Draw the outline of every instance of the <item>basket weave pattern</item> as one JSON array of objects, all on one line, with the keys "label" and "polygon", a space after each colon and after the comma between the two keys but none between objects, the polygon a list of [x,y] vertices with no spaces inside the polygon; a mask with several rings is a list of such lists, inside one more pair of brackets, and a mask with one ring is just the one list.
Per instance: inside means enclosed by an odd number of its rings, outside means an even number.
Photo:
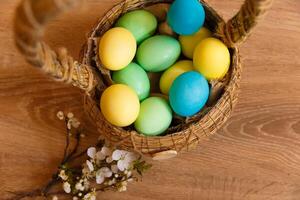
[{"label": "basket weave pattern", "polygon": [[[173,131],[169,134],[162,136],[148,137],[140,134],[133,130],[126,130],[112,125],[106,121],[100,110],[99,103],[99,95],[95,95],[99,91],[95,91],[90,96],[85,96],[84,106],[86,112],[96,124],[99,132],[105,136],[109,141],[125,149],[133,149],[142,154],[148,154],[152,155],[161,152],[172,150],[178,152],[184,149],[189,150],[202,140],[215,133],[229,117],[237,98],[237,91],[240,79],[241,67],[237,48],[231,48],[232,61],[229,74],[226,81],[228,84],[221,98],[214,106],[206,109],[206,114],[198,116],[197,120],[188,120],[179,126],[179,130]],[[102,84],[99,89],[100,94],[108,85],[112,84],[109,70],[104,69],[98,57],[98,50],[99,39],[114,23],[122,14],[134,9],[146,8],[154,4],[163,3],[169,3],[172,1],[164,0],[136,1],[128,1],[118,4],[108,11],[105,15],[94,28],[90,35],[89,41],[84,53],[83,59],[85,64],[92,66],[99,69],[103,78]],[[203,2],[206,12],[206,25],[212,30],[216,30],[219,24],[224,23],[221,17],[208,5]]]},{"label": "basket weave pattern", "polygon": [[69,55],[65,49],[53,50],[41,40],[43,29],[47,22],[57,15],[73,6],[76,0],[23,0],[17,9],[15,20],[15,39],[17,46],[28,62],[34,66],[39,67],[57,80],[69,83],[84,90],[87,94],[84,101],[84,107],[86,112],[96,124],[100,134],[103,134],[109,141],[118,146],[125,149],[132,149],[142,154],[152,155],[171,150],[178,152],[184,149],[189,150],[201,141],[213,134],[226,122],[229,117],[237,98],[237,93],[241,76],[241,65],[238,47],[249,35],[257,23],[271,5],[273,0],[246,0],[241,9],[233,18],[226,23],[207,3],[203,2],[206,12],[206,20],[205,25],[230,48],[231,58],[231,65],[227,77],[221,82],[225,85],[221,94],[212,105],[207,106],[204,111],[194,117],[186,119],[175,128],[170,128],[167,135],[162,136],[150,137],[143,136],[132,129],[125,129],[114,126],[107,122],[100,111],[99,102],[101,93],[105,88],[111,84],[110,72],[102,67],[95,49],[98,49],[99,38],[109,29],[120,16],[128,11],[146,7],[160,3],[171,3],[171,0],[127,0],[118,4],[108,11],[93,29],[82,53],[82,62],[77,62]]}]

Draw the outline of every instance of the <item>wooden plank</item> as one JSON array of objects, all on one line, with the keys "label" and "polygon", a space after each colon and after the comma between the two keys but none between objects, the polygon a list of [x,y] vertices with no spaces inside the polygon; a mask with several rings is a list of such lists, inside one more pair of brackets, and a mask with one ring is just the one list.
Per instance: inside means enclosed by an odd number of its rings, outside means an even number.
[{"label": "wooden plank", "polygon": [[[99,199],[135,199],[139,200],[170,199],[174,200],[189,199],[242,199],[295,200],[300,199],[300,62],[299,54],[300,40],[300,0],[287,0],[274,2],[274,7],[241,49],[244,65],[244,69],[239,102],[232,117],[223,129],[208,141],[204,141],[196,150],[182,154],[175,159],[154,163],[153,169],[146,174],[142,182],[130,184],[128,192],[122,194],[111,192],[101,193]],[[62,154],[64,143],[64,127],[55,117],[58,110],[71,111],[81,118],[81,121],[87,121],[82,108],[82,95],[79,90],[63,84],[54,82],[44,74],[26,64],[14,46],[12,28],[12,21],[14,10],[19,0],[0,0],[0,50],[1,54],[0,65],[0,179],[0,199],[11,196],[8,191],[15,191],[35,189],[47,181],[55,170]],[[75,57],[85,40],[86,34],[97,20],[107,10],[118,1],[102,0],[104,1],[87,0],[83,7],[59,17],[47,29],[46,39],[53,47],[66,46]],[[227,19],[238,10],[243,0],[226,1],[208,0]],[[83,145],[92,144],[99,135],[88,121],[88,136]]]}]

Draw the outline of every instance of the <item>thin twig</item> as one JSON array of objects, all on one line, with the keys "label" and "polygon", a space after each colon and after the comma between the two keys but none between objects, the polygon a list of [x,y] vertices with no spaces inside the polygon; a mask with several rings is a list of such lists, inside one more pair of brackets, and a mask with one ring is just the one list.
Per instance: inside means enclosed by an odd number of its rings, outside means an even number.
[{"label": "thin twig", "polygon": [[69,155],[65,157],[64,162],[63,160],[62,164],[66,164],[65,163],[70,161],[70,160],[78,150],[78,149],[80,142],[80,132],[77,132],[76,137],[76,143],[73,150],[72,151]]},{"label": "thin twig", "polygon": [[[64,190],[54,191],[50,191],[54,185],[55,185],[60,181],[59,174],[62,166],[86,154],[88,148],[76,155],[80,145],[80,138],[81,131],[77,130],[76,135],[76,143],[74,147],[70,153],[69,153],[71,132],[68,128],[68,121],[69,120],[65,119],[66,131],[67,131],[66,136],[66,142],[64,152],[64,154],[58,170],[55,174],[53,174],[52,178],[43,188],[37,189],[31,191],[9,192],[14,195],[13,197],[5,199],[6,200],[21,200],[27,197],[36,197],[41,196],[47,198],[47,196],[54,195],[69,195],[63,191]],[[105,191],[109,189],[109,188],[113,188],[117,187],[117,185],[124,181],[128,181],[128,178],[124,180],[119,180],[115,183],[111,185],[107,185],[97,188],[94,189],[97,191]],[[96,145],[96,147],[103,144],[103,141],[98,141]],[[71,173],[75,173],[78,167],[74,167],[69,170],[73,170],[75,171]]]},{"label": "thin twig", "polygon": [[68,127],[68,120],[66,117],[65,121],[66,129],[66,144],[65,146],[63,158],[61,162],[62,163],[64,162],[67,155],[68,150],[70,142],[70,133]]},{"label": "thin twig", "polygon": [[88,148],[86,149],[80,153],[76,155],[75,155],[71,158],[68,160],[70,162],[86,154]]},{"label": "thin twig", "polygon": [[[34,197],[43,196],[45,197],[49,195],[59,194],[63,194],[64,192],[65,191],[55,192],[49,192],[53,186],[59,182],[59,177],[58,179],[59,171],[54,174],[53,173],[52,179],[48,182],[44,188],[37,189],[32,191],[27,191],[15,192],[7,191],[10,193],[14,194],[14,196],[10,198],[4,199],[7,200],[21,200],[27,197]],[[80,132],[77,132],[76,137],[76,143],[74,147],[74,148],[68,156],[68,152],[70,144],[70,131],[68,128],[68,121],[66,118],[65,122],[66,128],[66,143],[64,151],[64,154],[60,166],[64,164],[73,158],[74,154],[77,152],[80,144]],[[82,156],[84,153],[86,152],[82,152]]]},{"label": "thin twig", "polygon": [[58,175],[59,173],[58,172],[56,173],[52,176],[52,178],[47,184],[42,191],[42,194],[45,196],[47,196],[47,194],[54,184],[55,185],[58,181],[59,183]]}]

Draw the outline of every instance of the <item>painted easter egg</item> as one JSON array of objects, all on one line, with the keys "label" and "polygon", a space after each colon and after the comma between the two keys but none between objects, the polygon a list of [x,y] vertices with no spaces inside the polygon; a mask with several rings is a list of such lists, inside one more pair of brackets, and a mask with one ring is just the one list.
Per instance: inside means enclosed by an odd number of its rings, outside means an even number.
[{"label": "painted easter egg", "polygon": [[179,56],[181,52],[180,43],[175,39],[169,36],[163,35],[157,35],[147,39],[143,42],[141,44],[138,48],[136,57],[137,61],[146,71],[153,72],[158,72],[163,71],[168,68],[175,63]]},{"label": "painted easter egg", "polygon": [[171,28],[177,33],[181,35],[190,35],[194,34],[203,26],[205,19],[205,11],[201,3],[197,0],[175,0],[172,4],[167,15],[167,21]]},{"label": "painted easter egg", "polygon": [[164,94],[168,95],[169,94],[169,90],[174,80],[180,75],[188,71],[192,71],[193,69],[193,62],[189,60],[182,60],[177,62],[168,69],[163,73],[160,79],[160,84],[159,82],[161,92]]},{"label": "painted easter egg", "polygon": [[180,116],[186,117],[195,115],[197,113],[203,108],[208,99],[209,95],[209,86],[207,81],[204,76],[199,73],[195,71],[189,71],[191,72],[186,72],[177,77],[174,81],[170,89],[169,97],[171,106],[174,112]]},{"label": "painted easter egg", "polygon": [[170,125],[172,120],[172,111],[168,103],[164,98],[158,97],[150,97],[146,99],[141,103],[140,112],[137,119],[134,124],[137,131],[142,134],[149,136],[155,136],[160,134],[166,131]]},{"label": "painted easter egg", "polygon": [[110,70],[119,70],[127,66],[133,59],[135,55],[136,51],[136,41],[134,37],[131,32],[124,28],[117,27],[109,30],[104,34],[100,40],[99,47],[99,56],[101,61],[105,68],[109,69]]},{"label": "painted easter egg", "polygon": [[112,124],[116,126],[123,127],[128,126],[134,122],[138,116],[140,108],[140,103],[137,95],[134,90],[130,87],[126,85],[120,84],[116,84],[107,88],[103,93],[100,100],[100,105],[101,111],[106,120]]},{"label": "painted easter egg", "polygon": [[182,52],[186,57],[192,59],[194,50],[198,43],[205,39],[209,37],[211,37],[212,33],[207,29],[208,28],[202,27],[198,32],[192,35],[180,35],[179,37],[180,45],[181,43]]},{"label": "painted easter egg", "polygon": [[132,62],[126,67],[121,70],[117,71],[113,71],[112,78],[115,83],[128,85],[129,86],[134,89],[137,94],[139,98],[139,100],[142,100],[148,97],[150,92],[150,82],[146,72],[137,64]]},{"label": "painted easter egg", "polygon": [[225,44],[221,41],[215,38],[207,38],[200,42],[197,46],[194,51],[193,61],[195,69],[200,72],[200,73],[206,77],[206,79],[211,80],[220,79],[225,76],[229,68],[230,64],[230,53],[228,49]]},{"label": "painted easter egg", "polygon": [[157,26],[157,22],[156,18],[153,14],[148,11],[144,10],[135,10],[129,12],[125,14],[121,17],[118,20],[115,26],[117,27],[121,27],[125,28],[131,32],[134,36],[138,44],[140,43],[147,38],[151,36],[155,33]]}]

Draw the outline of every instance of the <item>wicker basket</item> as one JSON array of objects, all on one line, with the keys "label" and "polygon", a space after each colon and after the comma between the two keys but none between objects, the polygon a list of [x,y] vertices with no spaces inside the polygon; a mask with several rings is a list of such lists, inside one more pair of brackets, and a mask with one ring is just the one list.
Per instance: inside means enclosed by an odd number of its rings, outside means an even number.
[{"label": "wicker basket", "polygon": [[206,20],[205,25],[214,32],[215,37],[219,38],[229,47],[231,55],[231,65],[227,76],[219,82],[213,82],[212,86],[218,93],[213,101],[200,113],[192,118],[178,119],[175,124],[163,136],[149,137],[140,134],[131,128],[120,128],[112,125],[106,121],[100,111],[99,100],[102,92],[106,87],[112,83],[109,71],[102,67],[96,51],[99,39],[114,23],[121,15],[131,10],[143,8],[147,9],[150,6],[161,3],[168,4],[172,2],[171,0],[127,0],[118,4],[108,11],[92,30],[85,46],[82,52],[82,63],[74,61],[72,57],[68,55],[64,48],[54,51],[41,41],[42,31],[47,22],[60,13],[73,6],[76,0],[23,0],[17,9],[15,20],[15,40],[18,47],[21,52],[32,65],[39,67],[57,80],[71,83],[75,86],[80,88],[86,92],[84,103],[85,110],[91,118],[96,124],[99,132],[103,135],[112,143],[122,148],[134,150],[142,154],[149,155],[158,160],[173,157],[180,151],[184,149],[188,150],[197,144],[202,140],[215,133],[227,120],[237,99],[237,92],[239,85],[241,70],[240,57],[238,47],[247,37],[258,21],[272,4],[272,0],[246,0],[241,9],[233,18],[226,23],[207,3],[202,2],[205,8],[206,14]]}]

